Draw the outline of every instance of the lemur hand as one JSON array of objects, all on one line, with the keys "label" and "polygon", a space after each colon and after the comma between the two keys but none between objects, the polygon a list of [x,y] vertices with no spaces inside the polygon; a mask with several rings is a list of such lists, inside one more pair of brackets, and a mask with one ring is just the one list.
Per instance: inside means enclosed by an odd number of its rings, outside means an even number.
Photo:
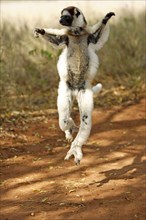
[{"label": "lemur hand", "polygon": [[37,37],[35,38],[39,37],[39,34],[44,35],[45,34],[45,30],[43,29],[35,28],[34,33],[34,37]]},{"label": "lemur hand", "polygon": [[103,24],[106,24],[109,19],[113,16],[115,16],[115,13],[114,12],[110,12],[107,14],[106,15],[102,21]]}]

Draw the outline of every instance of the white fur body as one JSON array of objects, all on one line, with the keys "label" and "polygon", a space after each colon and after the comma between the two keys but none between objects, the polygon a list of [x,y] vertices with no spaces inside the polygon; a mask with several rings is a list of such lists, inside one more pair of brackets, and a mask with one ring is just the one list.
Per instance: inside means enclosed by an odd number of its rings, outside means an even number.
[{"label": "white fur body", "polygon": [[[87,70],[86,77],[85,90],[70,90],[68,87],[67,83],[66,83],[68,79],[68,48],[66,47],[63,51],[59,58],[57,66],[58,72],[60,77],[60,81],[58,91],[58,98],[57,102],[59,117],[59,123],[61,130],[65,131],[66,137],[67,139],[72,141],[73,139],[72,133],[76,130],[76,126],[72,118],[71,117],[71,113],[72,109],[73,99],[76,98],[79,106],[80,114],[80,122],[81,122],[78,134],[77,135],[71,145],[71,148],[67,154],[65,158],[65,159],[69,159],[69,157],[73,154],[75,158],[76,163],[82,159],[82,149],[81,151],[82,146],[87,140],[90,134],[91,129],[92,125],[92,121],[93,99],[93,93],[99,93],[103,85],[99,84],[98,84],[92,88],[92,82],[97,72],[97,71],[99,64],[98,58],[94,50],[90,46],[87,48],[87,52],[89,61],[89,65]],[[84,115],[86,117],[84,121],[83,119]]]},{"label": "white fur body", "polygon": [[[99,61],[97,55],[93,49],[89,46],[88,49],[89,65],[87,72],[86,86],[89,88],[93,87],[92,86],[92,82],[95,77],[99,65]],[[66,82],[68,79],[68,62],[67,51],[67,47],[66,47],[61,54],[58,61],[57,66],[58,71],[60,79],[60,81]]]}]

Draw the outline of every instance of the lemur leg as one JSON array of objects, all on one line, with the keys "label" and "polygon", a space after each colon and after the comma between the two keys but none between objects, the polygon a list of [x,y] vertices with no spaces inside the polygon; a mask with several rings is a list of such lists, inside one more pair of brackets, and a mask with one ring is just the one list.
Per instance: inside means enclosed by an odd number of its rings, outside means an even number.
[{"label": "lemur leg", "polygon": [[79,131],[75,139],[72,143],[70,149],[67,154],[65,158],[65,160],[68,160],[72,154],[74,157],[75,163],[78,164],[79,164],[83,156],[82,150],[82,146],[87,140],[90,134],[92,123],[92,119],[93,101],[93,91],[90,89],[86,89],[85,91],[83,90],[78,93],[77,98],[78,103],[80,112],[80,121],[81,119]]},{"label": "lemur leg", "polygon": [[73,101],[71,91],[68,87],[66,83],[64,82],[60,82],[58,92],[58,97],[57,102],[59,118],[59,125],[61,129],[61,130],[65,132],[66,138],[69,142],[70,141],[73,139],[72,135],[75,130],[77,127],[74,122],[72,118],[71,117],[72,103]]}]

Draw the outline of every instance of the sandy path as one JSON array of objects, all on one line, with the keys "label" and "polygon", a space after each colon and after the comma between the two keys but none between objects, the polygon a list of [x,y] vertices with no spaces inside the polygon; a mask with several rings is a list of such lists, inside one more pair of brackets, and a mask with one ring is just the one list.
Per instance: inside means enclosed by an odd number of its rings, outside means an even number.
[{"label": "sandy path", "polygon": [[[95,109],[93,115],[93,124],[92,133],[89,140],[83,149],[84,153],[84,157],[80,166],[75,166],[72,157],[70,161],[64,161],[64,157],[68,149],[68,147],[63,134],[58,127],[58,118],[56,110],[52,111],[42,111],[29,114],[19,114],[15,112],[6,119],[6,117],[1,128],[1,191],[1,220],[18,220],[22,219],[51,220],[57,219],[62,220],[67,219],[118,220],[116,219],[125,220],[144,220],[146,216],[145,207],[145,194],[146,190],[145,186],[145,165],[146,159],[144,146],[145,140],[145,105],[142,99],[140,102],[134,105],[108,109]],[[78,115],[75,111],[74,116],[78,122]]]}]

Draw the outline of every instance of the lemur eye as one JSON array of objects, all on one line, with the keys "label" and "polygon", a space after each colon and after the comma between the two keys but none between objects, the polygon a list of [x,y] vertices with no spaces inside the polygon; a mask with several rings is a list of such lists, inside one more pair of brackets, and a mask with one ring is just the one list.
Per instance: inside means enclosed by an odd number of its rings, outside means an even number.
[{"label": "lemur eye", "polygon": [[61,15],[61,19],[63,17],[66,21],[70,21],[71,20],[71,16],[67,15],[63,15],[62,17]]},{"label": "lemur eye", "polygon": [[66,20],[69,21],[71,20],[71,16],[66,15]]}]

